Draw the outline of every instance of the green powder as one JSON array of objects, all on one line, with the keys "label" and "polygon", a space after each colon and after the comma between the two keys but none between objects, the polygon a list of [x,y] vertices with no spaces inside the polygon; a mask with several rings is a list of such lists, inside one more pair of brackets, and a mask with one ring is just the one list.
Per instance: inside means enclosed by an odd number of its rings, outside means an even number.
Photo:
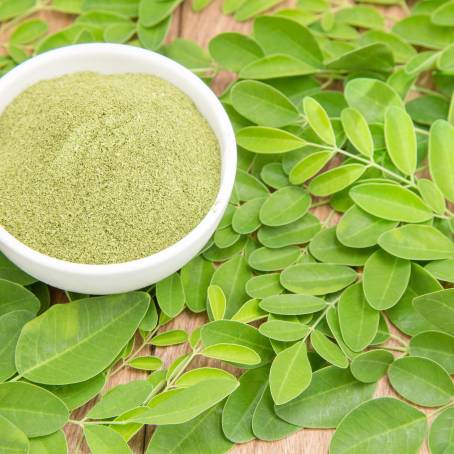
[{"label": "green powder", "polygon": [[215,200],[220,185],[220,154],[218,142],[213,132],[188,96],[169,83],[159,78],[143,74],[104,75],[86,72],[69,75],[35,84],[17,97],[0,116],[0,225],[18,239],[35,250],[57,258],[79,263],[96,264],[119,263],[145,257],[163,249],[178,241],[194,228],[207,213]]}]

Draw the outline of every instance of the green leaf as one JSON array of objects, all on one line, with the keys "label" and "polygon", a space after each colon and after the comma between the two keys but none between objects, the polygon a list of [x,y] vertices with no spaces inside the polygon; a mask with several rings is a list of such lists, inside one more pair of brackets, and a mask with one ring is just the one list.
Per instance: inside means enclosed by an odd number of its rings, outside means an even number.
[{"label": "green leaf", "polygon": [[13,282],[2,279],[0,279],[0,293],[1,297],[0,302],[0,316],[4,315],[10,312],[15,311],[22,310],[37,314],[40,308],[40,302],[36,296],[33,293],[22,286]]},{"label": "green leaf", "polygon": [[348,369],[340,369],[332,365],[314,372],[311,384],[300,396],[284,405],[276,407],[277,416],[290,423],[309,428],[335,428],[346,414],[363,402],[372,398],[375,389],[375,385],[359,383],[353,377]]},{"label": "green leaf", "polygon": [[179,388],[183,388],[194,385],[198,383],[202,382],[208,379],[229,379],[236,383],[236,378],[231,374],[223,369],[207,367],[201,367],[194,369],[190,370],[181,375],[182,376],[175,381],[175,386]]},{"label": "green leaf", "polygon": [[141,414],[131,418],[131,422],[138,422],[144,424],[162,425],[171,424],[180,424],[188,421],[194,418],[218,403],[233,392],[237,388],[239,384],[236,380],[223,378],[210,378],[185,388],[174,389],[163,392],[152,398]]},{"label": "green leaf", "polygon": [[336,21],[342,22],[357,27],[375,29],[381,30],[384,29],[384,19],[378,10],[368,6],[361,5],[348,8],[343,8],[336,13]]},{"label": "green leaf", "polygon": [[238,72],[245,66],[264,56],[263,51],[253,38],[234,32],[220,33],[212,39],[209,44],[209,52],[213,59],[224,68],[231,71]]},{"label": "green leaf", "polygon": [[308,359],[306,346],[304,341],[301,341],[278,353],[271,366],[269,379],[270,383],[270,389],[273,400],[276,405],[281,405],[286,403],[300,395],[310,384],[312,376],[311,366]]},{"label": "green leaf", "polygon": [[15,360],[15,351],[18,338],[22,329],[25,324],[34,318],[34,313],[24,310],[15,311],[9,312],[0,317],[0,382],[4,381],[14,375],[16,371]]},{"label": "green leaf", "polygon": [[360,78],[356,78],[349,81],[346,85],[344,95],[349,106],[355,108],[365,117],[368,122],[379,122],[383,124],[385,112],[389,106],[403,107],[403,102],[397,93],[388,85],[381,81],[376,79]]},{"label": "green leaf", "polygon": [[214,271],[213,264],[199,256],[192,260],[181,269],[180,275],[186,300],[186,303],[189,309],[194,312],[203,312],[206,308],[206,293]]},{"label": "green leaf", "polygon": [[141,24],[138,24],[137,32],[138,36],[141,46],[152,51],[160,49],[164,42],[166,37],[169,32],[172,21],[172,15],[162,21],[151,27],[146,27]]},{"label": "green leaf", "polygon": [[434,361],[440,365],[450,374],[454,374],[454,336],[446,333],[435,331],[426,331],[418,334],[411,339],[409,345],[409,351],[412,356],[423,357]]},{"label": "green leaf", "polygon": [[248,262],[249,266],[254,269],[260,271],[276,271],[281,270],[296,262],[296,261],[300,255],[300,249],[296,246],[286,246],[286,247],[275,249],[270,249],[263,247],[256,249],[249,255]]},{"label": "green leaf", "polygon": [[398,304],[387,311],[388,316],[394,325],[398,327],[400,331],[412,336],[424,331],[438,329],[425,319],[414,307],[412,303],[415,297],[440,290],[442,288],[438,281],[434,278],[422,267],[412,262],[412,268],[410,280],[408,287]]},{"label": "green leaf", "polygon": [[296,76],[302,76],[316,73],[317,69],[298,59],[289,55],[281,54],[273,54],[257,60],[243,67],[239,73],[239,77],[243,79],[248,79],[265,80]]},{"label": "green leaf", "polygon": [[454,259],[447,259],[445,260],[439,260],[431,262],[426,265],[425,269],[436,278],[442,281],[454,283]]},{"label": "green leaf", "polygon": [[279,248],[292,245],[299,245],[310,241],[320,230],[321,227],[319,219],[311,213],[308,213],[299,219],[286,225],[277,227],[263,226],[259,229],[257,237],[261,244],[269,248]]},{"label": "green leaf", "polygon": [[432,12],[431,17],[431,23],[442,26],[454,26],[454,5],[452,1],[447,1],[446,3],[442,4]]},{"label": "green leaf", "polygon": [[[195,42],[185,39],[177,38],[164,48],[164,52],[166,56],[176,61],[195,72],[203,75],[208,70],[209,70],[212,63],[210,56]],[[166,2],[157,2],[162,4],[166,3],[169,4],[167,0]],[[174,2],[176,0],[170,0],[170,3]]]},{"label": "green leaf", "polygon": [[128,362],[128,366],[139,370],[155,371],[161,368],[163,364],[161,358],[154,356],[139,356],[129,361]]},{"label": "green leaf", "polygon": [[172,274],[172,275],[156,284],[156,297],[161,310],[168,316],[172,318],[176,316],[184,309],[185,301],[185,297],[180,275],[176,273]]},{"label": "green leaf", "polygon": [[221,249],[225,249],[234,246],[242,237],[230,226],[225,228],[217,230],[213,236],[214,244],[217,248]]},{"label": "green leaf", "polygon": [[84,435],[92,454],[102,454],[108,452],[111,454],[131,454],[132,452],[120,434],[109,427],[101,425],[88,425],[84,427]]},{"label": "green leaf", "polygon": [[63,401],[70,411],[74,410],[82,406],[94,397],[99,394],[105,385],[106,379],[105,374],[99,374],[94,377],[86,381],[78,383],[60,386],[46,386],[47,389]]},{"label": "green leaf", "polygon": [[364,350],[373,340],[377,333],[379,320],[379,312],[369,306],[364,296],[363,289],[361,283],[357,283],[344,291],[339,299],[338,310],[340,327],[344,341],[353,351],[358,352]]},{"label": "green leaf", "polygon": [[327,69],[350,71],[362,71],[366,63],[369,71],[382,72],[391,72],[394,67],[394,58],[390,48],[386,45],[379,43],[372,43],[352,50],[335,57],[327,62],[326,65]]},{"label": "green leaf", "polygon": [[75,24],[49,35],[40,42],[35,51],[36,54],[40,54],[47,51],[61,47],[67,46],[75,43],[81,35],[85,30],[81,24]]},{"label": "green leaf", "polygon": [[439,365],[433,361],[426,358],[410,357],[402,357],[397,359],[392,363],[388,372],[388,378],[393,388],[406,399],[418,405],[429,407],[437,407],[448,403],[451,399],[454,393],[454,385],[448,373]]},{"label": "green leaf", "polygon": [[317,174],[333,157],[334,153],[330,151],[318,151],[304,157],[293,166],[290,172],[289,177],[290,182],[295,185],[298,185],[303,183]]},{"label": "green leaf", "polygon": [[293,20],[286,18],[274,16],[263,16],[255,19],[253,30],[255,38],[266,54],[285,54],[312,66],[317,67],[321,65],[323,58],[319,45],[313,34],[309,29]]},{"label": "green leaf", "polygon": [[334,146],[336,145],[336,140],[331,122],[326,111],[314,98],[308,97],[303,98],[303,107],[306,118],[307,121],[313,130],[324,143]]},{"label": "green leaf", "polygon": [[248,323],[265,318],[266,318],[267,314],[266,312],[260,309],[259,304],[259,299],[252,299],[245,302],[240,308],[232,317],[232,320],[237,321],[244,323]]},{"label": "green leaf", "polygon": [[256,352],[262,360],[261,365],[270,362],[274,354],[268,339],[264,336],[254,327],[235,321],[223,320],[209,323],[203,326],[201,330],[201,340],[205,347],[222,343],[235,344],[247,347]]},{"label": "green leaf", "polygon": [[172,345],[176,345],[187,342],[188,338],[187,332],[183,330],[177,329],[172,329],[159,334],[152,339],[149,343],[158,347],[168,346]]},{"label": "green leaf", "polygon": [[280,275],[277,273],[266,273],[268,274],[259,275],[255,276],[248,280],[246,284],[246,291],[248,295],[252,298],[257,298],[259,299],[274,295],[278,295],[284,291],[283,287],[280,284]]},{"label": "green leaf", "polygon": [[0,5],[0,21],[5,21],[12,18],[19,16],[31,11],[36,5],[36,0],[4,0]]},{"label": "green leaf", "polygon": [[9,40],[11,44],[18,45],[28,44],[33,42],[48,32],[48,24],[44,21],[40,19],[30,19],[23,22],[15,29],[11,35]]},{"label": "green leaf", "polygon": [[290,342],[299,340],[303,338],[310,333],[308,326],[301,323],[297,322],[282,320],[275,320],[271,319],[260,325],[259,332],[265,336],[271,339],[284,342]]},{"label": "green leaf", "polygon": [[50,392],[33,384],[20,382],[0,383],[0,415],[6,418],[20,429],[29,437],[35,437],[48,435],[58,430],[64,426],[69,418],[69,412],[64,403]]},{"label": "green leaf", "polygon": [[305,141],[299,137],[293,134],[283,130],[273,128],[256,126],[253,126],[244,128],[237,132],[237,137],[238,145],[247,150],[255,153],[264,154],[284,153],[301,148],[305,145]]},{"label": "green leaf", "polygon": [[396,23],[393,28],[392,31],[400,36],[409,43],[414,45],[421,46],[432,49],[441,49],[451,44],[454,40],[454,32],[451,28],[439,26],[432,23],[430,16],[422,15],[416,15],[414,16],[408,17]]},{"label": "green leaf", "polygon": [[345,212],[336,227],[336,235],[338,240],[345,246],[353,248],[364,248],[376,245],[381,234],[397,226],[397,222],[384,220],[376,217],[366,212],[354,205]]},{"label": "green leaf", "polygon": [[361,353],[353,358],[350,368],[352,375],[359,381],[365,383],[374,383],[386,375],[389,365],[393,362],[394,358],[393,354],[386,350],[378,349],[376,350],[372,350]]},{"label": "green leaf", "polygon": [[429,167],[431,175],[435,183],[440,189],[444,195],[449,201],[454,202],[454,159],[450,151],[450,147],[454,138],[454,126],[443,120],[439,120],[434,123],[431,129],[429,141]]},{"label": "green leaf", "polygon": [[118,385],[108,391],[87,414],[86,416],[91,419],[107,419],[121,414],[143,404],[146,400],[153,388],[152,384],[146,380],[136,380],[125,384]]},{"label": "green leaf", "polygon": [[113,2],[110,0],[84,0],[82,6],[82,11],[94,10],[103,11],[107,11],[127,16],[137,17],[140,0],[117,0]]},{"label": "green leaf", "polygon": [[16,351],[16,365],[19,373],[27,379],[46,384],[66,384],[80,382],[93,377],[106,368],[117,356],[134,333],[145,314],[149,304],[149,294],[133,291],[132,293],[91,298],[53,306],[38,318],[31,321],[24,327],[19,338]]},{"label": "green leaf", "polygon": [[354,266],[360,266],[364,265],[366,261],[373,251],[371,248],[361,248],[363,249],[348,248],[338,241],[336,234],[336,227],[322,230],[311,240],[309,247],[310,253],[318,260],[323,262]]},{"label": "green leaf", "polygon": [[260,307],[264,310],[271,313],[281,315],[302,315],[314,313],[326,308],[326,303],[323,299],[309,295],[299,294],[286,294],[280,295],[269,296],[263,299],[260,304]]},{"label": "green leaf", "polygon": [[261,13],[266,11],[281,2],[283,0],[249,0],[246,2],[242,3],[238,9],[235,14],[235,20],[240,21],[245,21]]},{"label": "green leaf", "polygon": [[[240,201],[247,201],[266,196],[270,193],[269,192],[265,185],[262,182],[252,175],[242,170],[238,170],[236,177],[235,188],[237,192],[238,197]],[[232,220],[233,223],[233,217]]]},{"label": "green leaf", "polygon": [[288,186],[278,190],[269,196],[269,197],[263,204],[259,212],[260,221],[265,225],[275,227],[289,224],[301,218],[308,212],[311,203],[311,199],[307,192],[301,188],[293,186]]},{"label": "green leaf", "polygon": [[56,11],[72,14],[80,14],[82,11],[82,5],[85,0],[53,0],[52,3],[52,9]]},{"label": "green leaf", "polygon": [[381,183],[365,183],[354,187],[349,191],[350,196],[357,205],[365,211],[373,215],[387,220],[414,223],[427,221],[433,217],[431,210],[427,206],[418,196],[408,189],[395,184]]},{"label": "green leaf", "polygon": [[156,427],[152,438],[148,446],[147,454],[167,454],[171,452],[179,452],[186,453],[197,452],[202,445],[209,452],[215,454],[222,454],[228,451],[232,447],[232,443],[226,439],[223,433],[221,425],[222,405],[218,405],[211,408],[197,417],[183,424],[160,426]]},{"label": "green leaf", "polygon": [[[385,452],[417,454],[424,439],[427,428],[426,418],[424,414],[405,403],[393,398],[378,398],[363,403],[352,411],[341,421],[331,441],[330,448],[330,454],[344,454],[348,453],[377,454]],[[364,421],[374,421],[374,423],[364,424]]]},{"label": "green leaf", "polygon": [[309,184],[308,189],[310,193],[316,196],[322,197],[331,195],[344,189],[349,186],[361,177],[366,170],[366,167],[361,164],[347,164],[333,168],[315,177]]},{"label": "green leaf", "polygon": [[446,205],[444,197],[438,186],[436,186],[432,180],[422,178],[417,180],[417,184],[418,190],[423,200],[433,211],[439,215],[443,215],[446,209]]},{"label": "green leaf", "polygon": [[265,390],[268,386],[268,377],[269,367],[262,367],[248,371],[239,378],[240,385],[228,398],[224,407],[222,415],[222,429],[226,437],[231,441],[235,443],[244,443],[255,438],[252,429],[252,421],[255,410]]},{"label": "green leaf", "polygon": [[372,157],[374,150],[374,145],[372,136],[366,120],[359,110],[352,107],[343,109],[341,113],[341,119],[343,128],[348,139],[352,144],[360,153],[369,158]]},{"label": "green leaf", "polygon": [[411,272],[411,266],[410,262],[390,255],[384,251],[378,250],[368,259],[364,267],[363,278],[363,283],[364,293],[367,301],[375,310],[383,310],[388,309],[396,304],[401,298],[407,288]]},{"label": "green leaf", "polygon": [[406,63],[417,54],[414,48],[398,35],[394,33],[376,30],[371,30],[362,35],[360,39],[361,44],[381,43],[387,45],[391,50],[394,56],[396,63]]},{"label": "green leaf", "polygon": [[276,415],[273,401],[269,387],[267,386],[255,409],[252,420],[252,429],[253,433],[258,439],[266,441],[272,441],[281,439],[301,429],[297,426],[284,421]]},{"label": "green leaf", "polygon": [[232,221],[232,226],[233,230],[240,234],[248,234],[252,233],[258,229],[261,225],[259,217],[259,213],[262,205],[266,198],[260,197],[261,198],[252,199],[248,201],[244,204],[237,208],[233,216]]},{"label": "green leaf", "polygon": [[431,426],[429,434],[429,442],[428,442],[431,454],[441,454],[450,452],[454,446],[454,408],[448,408],[437,416]]},{"label": "green leaf", "polygon": [[415,129],[411,118],[403,108],[392,106],[385,112],[385,135],[387,150],[395,166],[403,173],[407,175],[413,175],[416,170],[417,162],[417,146]]},{"label": "green leaf", "polygon": [[311,335],[310,338],[312,346],[317,353],[324,359],[331,364],[337,367],[342,368],[348,368],[349,363],[347,358],[339,347],[324,334],[318,330],[314,330]]},{"label": "green leaf", "polygon": [[425,319],[441,331],[451,334],[454,332],[454,289],[446,289],[419,296],[413,300],[414,307]]},{"label": "green leaf", "polygon": [[214,320],[219,320],[224,318],[226,307],[226,298],[222,288],[217,285],[210,285],[207,291],[210,308]]},{"label": "green leaf", "polygon": [[146,27],[150,27],[157,24],[173,13],[174,10],[181,4],[183,0],[168,0],[164,1],[156,0],[141,0],[139,8],[139,23]]},{"label": "green leaf", "polygon": [[34,277],[30,276],[24,272],[11,262],[7,258],[4,254],[0,252],[0,279],[6,280],[22,285],[29,285],[34,283],[37,281]]},{"label": "green leaf", "polygon": [[7,419],[0,415],[0,450],[5,454],[28,454],[30,445],[26,435],[20,429]]},{"label": "green leaf", "polygon": [[281,127],[298,122],[299,117],[299,113],[296,108],[286,96],[276,89],[262,82],[252,81],[241,81],[235,84],[232,89],[230,95],[230,99],[233,106],[241,115],[254,123],[262,126]]},{"label": "green leaf", "polygon": [[281,283],[283,287],[292,292],[299,293],[306,295],[323,295],[336,292],[344,288],[356,280],[356,272],[352,269],[346,266],[330,264],[314,263],[303,263],[287,267],[281,274]]},{"label": "green leaf", "polygon": [[241,256],[237,256],[232,258],[217,268],[213,275],[211,282],[212,285],[217,285],[221,287],[227,299],[227,306],[225,316],[225,318],[230,318],[242,305],[248,298],[245,288],[247,281],[253,276],[248,266],[245,258]]},{"label": "green leaf", "polygon": [[275,189],[279,189],[289,185],[289,181],[287,176],[285,173],[281,163],[277,162],[273,162],[265,165],[261,170],[260,177],[264,183],[271,187]]},{"label": "green leaf", "polygon": [[64,432],[61,430],[50,435],[42,437],[34,438],[30,440],[30,454],[67,454],[68,450],[67,444]]},{"label": "green leaf", "polygon": [[406,109],[414,121],[421,124],[431,126],[436,120],[448,118],[449,104],[446,99],[431,95],[424,95],[409,101],[406,105]]},{"label": "green leaf", "polygon": [[454,258],[454,243],[437,229],[428,225],[405,225],[405,226],[394,229],[384,233],[379,238],[378,243],[382,248],[392,255],[402,258],[412,260],[437,260],[447,258]]}]

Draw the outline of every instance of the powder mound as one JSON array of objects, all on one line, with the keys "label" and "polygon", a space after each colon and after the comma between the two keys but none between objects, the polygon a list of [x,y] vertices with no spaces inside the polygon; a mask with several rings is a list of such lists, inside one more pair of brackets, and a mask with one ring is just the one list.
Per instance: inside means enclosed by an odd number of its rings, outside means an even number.
[{"label": "powder mound", "polygon": [[218,141],[210,127],[188,96],[166,81],[146,74],[126,74],[104,75],[86,72],[73,74],[35,84],[17,97],[0,116],[0,225],[23,243],[47,255],[77,263],[96,264],[119,263],[145,257],[161,250],[178,241],[194,228],[207,213],[214,202],[220,185],[220,153]]}]

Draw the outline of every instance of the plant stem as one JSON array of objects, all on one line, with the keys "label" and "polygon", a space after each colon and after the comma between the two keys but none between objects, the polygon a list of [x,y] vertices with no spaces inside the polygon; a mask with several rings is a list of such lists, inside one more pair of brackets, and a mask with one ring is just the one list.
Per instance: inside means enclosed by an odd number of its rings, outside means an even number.
[{"label": "plant stem", "polygon": [[427,417],[432,418],[443,412],[445,410],[451,407],[454,407],[454,400],[451,400],[450,402],[441,407],[437,409]]},{"label": "plant stem", "polygon": [[417,127],[414,128],[416,132],[421,134],[429,136],[430,134],[431,133],[427,130]]},{"label": "plant stem", "polygon": [[404,340],[397,336],[391,333],[390,334],[390,338],[398,342],[404,347],[406,348],[408,346],[406,342]]},{"label": "plant stem", "polygon": [[340,148],[336,147],[318,144],[317,143],[307,142],[306,145],[328,150],[336,152],[356,160],[370,167],[373,167],[411,187],[416,187],[415,183],[388,169],[382,166],[374,161],[361,157],[363,156],[356,155]]},{"label": "plant stem", "polygon": [[301,341],[304,342],[307,340],[310,335],[322,321],[325,317],[327,313],[330,308],[335,306],[339,300],[340,296],[333,301],[327,304],[327,306],[323,311],[321,314],[309,328],[309,330],[306,334],[302,339]]},{"label": "plant stem", "polygon": [[146,346],[156,333],[159,330],[160,326],[158,325],[154,330],[150,332],[148,336],[144,339],[142,343],[134,353],[130,355],[127,359],[123,359],[123,360],[120,366],[115,369],[111,374],[110,372],[109,378],[113,377],[115,375],[125,367],[127,366],[128,362],[137,357],[141,352],[145,346]]},{"label": "plant stem", "polygon": [[407,349],[402,347],[392,346],[384,345],[386,346],[383,346],[379,347],[386,350],[396,351],[400,352],[407,353]]}]

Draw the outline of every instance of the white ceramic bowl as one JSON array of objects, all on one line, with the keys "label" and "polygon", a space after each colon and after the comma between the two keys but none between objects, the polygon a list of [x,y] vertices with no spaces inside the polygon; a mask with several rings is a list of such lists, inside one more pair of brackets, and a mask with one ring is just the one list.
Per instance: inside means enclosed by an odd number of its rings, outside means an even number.
[{"label": "white ceramic bowl", "polygon": [[84,71],[92,71],[106,74],[119,73],[147,73],[166,79],[188,95],[208,122],[219,140],[221,151],[221,183],[216,201],[208,213],[198,226],[182,239],[164,250],[142,259],[119,264],[99,265],[89,265],[72,263],[44,255],[26,246],[0,227],[0,249],[9,259],[26,272],[44,282],[61,289],[88,294],[109,294],[135,290],[156,282],[175,272],[195,256],[208,241],[219,223],[228,203],[234,183],[237,159],[235,137],[229,118],[216,96],[199,78],[179,64],[159,54],[132,46],[99,43],[69,46],[50,51],[35,57],[21,64],[0,79],[0,113],[18,95],[28,87],[41,80],[54,78],[69,73]]}]

